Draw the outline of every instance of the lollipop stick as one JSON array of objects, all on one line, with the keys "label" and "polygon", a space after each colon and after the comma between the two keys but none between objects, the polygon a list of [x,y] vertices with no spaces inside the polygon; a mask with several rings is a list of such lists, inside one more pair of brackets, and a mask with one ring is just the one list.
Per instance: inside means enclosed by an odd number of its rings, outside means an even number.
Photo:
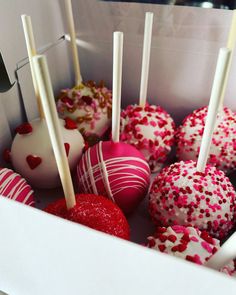
[{"label": "lollipop stick", "polygon": [[225,79],[231,51],[226,48],[221,48],[219,53],[216,70],[213,83],[210,100],[208,110],[204,131],[201,144],[200,151],[197,163],[197,171],[204,172],[208,157],[212,138],[215,126],[220,104],[220,100]]},{"label": "lollipop stick", "polygon": [[121,97],[121,92],[122,76],[122,72],[123,50],[123,33],[121,32],[114,32],[113,37],[113,79],[112,96],[113,100],[112,111],[112,138],[113,142],[119,142],[120,124],[120,119]]},{"label": "lollipop stick", "polygon": [[62,136],[57,113],[53,92],[51,81],[47,64],[46,57],[43,55],[39,55],[34,57],[33,58],[33,64],[36,78],[39,89],[40,95],[42,99],[42,104],[45,115],[46,122],[48,127],[50,137],[57,165],[65,196],[67,208],[69,209],[75,206],[75,196],[71,176],[68,162]]},{"label": "lollipop stick", "polygon": [[76,44],[76,38],[74,22],[71,0],[65,0],[65,6],[68,24],[69,32],[70,36],[71,50],[73,61],[74,68],[75,74],[75,82],[76,86],[80,85],[82,81],[82,79],[80,69],[79,59],[78,52]]},{"label": "lollipop stick", "polygon": [[37,54],[36,49],[35,42],[32,25],[30,16],[24,15],[21,16],[22,21],[24,34],[26,43],[27,50],[29,61],[31,72],[35,94],[37,101],[38,109],[41,120],[43,117],[44,119],[44,115],[43,111],[40,97],[38,87],[36,80],[34,71],[32,63],[32,58]]},{"label": "lollipop stick", "polygon": [[226,74],[225,80],[222,91],[221,98],[221,105],[219,106],[223,107],[225,94],[228,80],[229,76],[229,74],[232,62],[233,54],[234,49],[236,41],[236,10],[233,11],[233,16],[231,25],[230,30],[228,37],[227,46],[228,49],[231,50],[231,55],[229,60],[227,69]]},{"label": "lollipop stick", "polygon": [[229,263],[231,260],[236,258],[236,249],[235,244],[236,246],[236,234],[234,233],[221,247],[205,264],[205,266],[218,270],[220,269]]},{"label": "lollipop stick", "polygon": [[149,12],[147,12],[146,11],[144,36],[143,45],[142,67],[141,74],[140,97],[139,105],[143,107],[146,105],[147,94],[148,79],[149,73],[150,53],[151,51],[152,31],[153,21],[153,13]]}]

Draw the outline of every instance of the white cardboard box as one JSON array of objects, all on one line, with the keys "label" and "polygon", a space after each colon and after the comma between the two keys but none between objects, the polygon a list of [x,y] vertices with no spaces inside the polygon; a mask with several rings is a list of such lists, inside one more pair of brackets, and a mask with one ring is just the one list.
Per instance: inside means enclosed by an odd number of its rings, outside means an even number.
[{"label": "white cardboard box", "polygon": [[[109,236],[47,214],[37,209],[30,208],[0,197],[0,289],[10,295],[32,295],[117,294],[121,295],[130,294],[207,294],[211,292],[215,294],[235,294],[236,280],[214,271],[149,250],[144,247]],[[153,11],[155,14],[149,88],[148,92],[151,102],[162,105],[179,121],[191,110],[208,102],[219,47],[225,46],[232,15],[231,11],[212,10],[196,8],[121,3],[110,3],[93,0],[73,0],[83,78],[97,80],[104,79],[111,87],[112,61],[112,31],[117,30],[125,31],[124,48],[123,106],[136,101],[139,91],[144,15],[145,11]],[[11,131],[24,119],[24,112],[29,120],[38,116],[28,66],[25,59],[26,51],[20,17],[21,13],[31,15],[36,38],[37,47],[41,50],[50,47],[46,52],[49,62],[55,93],[61,88],[73,84],[73,75],[66,41],[59,41],[66,31],[63,10],[63,1],[28,0],[0,0],[0,46],[11,80],[15,80],[14,72],[16,68],[23,97],[22,102],[16,85],[9,91],[0,95],[0,150],[11,144]],[[134,216],[130,218],[133,241],[142,242],[153,230],[143,203]],[[226,95],[226,104],[236,110],[234,79],[236,72],[236,62],[235,57]],[[41,197],[40,207],[54,198],[55,193],[41,191],[36,194]]]}]

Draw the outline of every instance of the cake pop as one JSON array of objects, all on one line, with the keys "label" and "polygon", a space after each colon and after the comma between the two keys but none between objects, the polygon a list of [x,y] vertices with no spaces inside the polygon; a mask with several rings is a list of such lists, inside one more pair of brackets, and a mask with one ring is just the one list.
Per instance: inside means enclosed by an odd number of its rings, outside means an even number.
[{"label": "cake pop", "polygon": [[196,166],[196,162],[192,161],[185,162],[181,161],[173,164],[163,169],[159,175],[155,179],[151,187],[149,208],[151,216],[156,223],[160,225],[166,226],[174,224],[178,224],[196,226],[200,229],[208,231],[213,236],[221,239],[227,235],[232,228],[234,223],[235,207],[236,194],[232,185],[223,172],[218,170],[214,167],[207,165],[204,172],[198,172]]},{"label": "cake pop", "polygon": [[45,56],[35,56],[33,62],[37,81],[42,99],[42,106],[45,114],[45,118],[49,133],[50,138],[63,188],[65,196],[65,200],[59,200],[47,207],[46,211],[58,216],[68,219],[75,222],[80,223],[101,231],[126,239],[129,239],[129,226],[121,210],[114,204],[112,202],[101,196],[91,195],[75,195],[67,156],[66,153],[63,142],[59,120],[57,114],[48,68]]},{"label": "cake pop", "polygon": [[174,142],[175,123],[169,114],[163,109],[160,106],[150,105],[146,103],[147,97],[147,92],[151,44],[153,17],[153,13],[147,11],[145,22],[145,28],[143,46],[142,71],[141,72],[140,98],[139,105],[136,104],[132,105],[128,105],[126,109],[121,112],[121,130],[120,137],[121,141],[132,145],[142,153],[150,166],[151,172],[156,172],[160,170],[165,162]]},{"label": "cake pop", "polygon": [[[206,231],[200,231],[199,229],[192,227],[187,227],[179,225],[174,225],[167,227],[159,227],[156,232],[154,236],[148,237],[148,242],[147,246],[152,249],[175,256],[200,265],[204,265],[212,255],[214,255],[220,248],[220,241],[216,239],[211,237]],[[233,260],[224,266],[219,270],[231,276],[235,273]]]},{"label": "cake pop", "polygon": [[[24,177],[33,186],[37,188],[54,188],[60,186],[60,180],[54,156],[52,149],[47,126],[44,117],[44,113],[41,105],[41,101],[35,76],[32,66],[32,59],[36,52],[32,26],[30,17],[23,14],[22,20],[31,70],[33,82],[39,110],[40,118],[21,125],[16,128],[16,135],[14,138],[11,149],[11,158],[14,169]],[[63,136],[64,144],[69,161],[70,169],[73,170],[80,158],[84,145],[84,141],[82,136],[79,132],[75,123],[68,118],[64,120],[60,120],[60,126]]]},{"label": "cake pop", "polygon": [[[236,169],[236,114],[226,107],[225,107],[219,112],[215,130],[214,132],[209,154],[208,163],[215,166],[219,169],[223,170],[225,173],[229,173]],[[185,118],[182,124],[178,129],[176,136],[177,148],[177,157],[181,160],[197,160],[199,153],[201,141],[208,109],[207,107],[204,107],[196,110]]]},{"label": "cake pop", "polygon": [[[47,127],[46,123],[44,119],[39,119],[23,124],[16,129],[16,135],[13,141],[11,149],[11,159],[15,170],[27,179],[27,181],[33,186],[37,188],[54,188],[60,186],[60,180],[54,156],[52,149]],[[68,120],[60,120],[60,126],[63,137],[65,149],[67,154],[71,171],[74,170],[81,156],[84,145],[84,141],[82,136],[74,125]]]},{"label": "cake pop", "polygon": [[111,115],[112,95],[110,90],[104,86],[103,81],[97,86],[95,82],[91,81],[87,83],[83,82],[80,70],[79,57],[76,42],[76,38],[73,15],[71,0],[65,0],[65,8],[70,36],[71,53],[72,55],[75,74],[75,87],[71,88],[63,89],[60,94],[57,101],[57,107],[60,117],[64,118],[68,117],[72,119],[76,122],[78,129],[83,135],[88,143],[92,145],[98,142],[111,125]]},{"label": "cake pop", "polygon": [[120,113],[121,87],[122,65],[123,43],[123,34],[120,32],[114,32],[113,59],[113,102],[112,125],[112,141],[104,142],[100,142],[91,148],[88,149],[82,157],[77,169],[77,176],[79,189],[81,192],[88,193],[102,194],[113,200],[126,213],[130,213],[146,195],[148,188],[150,175],[150,171],[148,165],[140,152],[130,145],[120,142],[119,141]]},{"label": "cake pop", "polygon": [[45,210],[45,211],[54,215],[62,217],[97,230],[118,237],[129,240],[130,231],[128,223],[124,215],[118,206],[111,201],[104,197],[91,194],[76,194],[76,206],[67,211],[65,199],[61,199],[49,205]]},{"label": "cake pop", "polygon": [[223,171],[218,170],[214,167],[206,164],[208,157],[215,124],[220,104],[220,100],[227,66],[230,55],[230,50],[221,47],[220,51],[210,100],[208,113],[199,155],[198,162],[188,161],[185,162],[181,161],[163,169],[153,182],[150,194],[150,213],[154,220],[162,225],[166,226],[174,224],[178,224],[196,226],[201,229],[206,230],[212,235],[221,239],[226,236],[233,226],[233,220],[235,216],[236,194],[231,183],[225,175]]},{"label": "cake pop", "polygon": [[31,188],[23,178],[12,170],[7,168],[0,168],[0,195],[10,199],[15,200],[22,203],[31,206],[35,205],[34,204],[34,199],[33,192]]}]

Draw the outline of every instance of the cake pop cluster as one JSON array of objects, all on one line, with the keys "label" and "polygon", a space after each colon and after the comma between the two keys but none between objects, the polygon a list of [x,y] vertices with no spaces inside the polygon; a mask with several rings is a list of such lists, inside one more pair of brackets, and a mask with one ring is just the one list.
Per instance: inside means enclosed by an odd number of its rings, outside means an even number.
[{"label": "cake pop cluster", "polygon": [[160,170],[165,162],[168,155],[174,142],[174,138],[175,126],[174,122],[170,115],[163,109],[159,106],[152,105],[146,104],[144,108],[138,105],[129,105],[126,109],[122,111],[121,116],[121,132],[120,137],[121,141],[125,142],[132,145],[136,148],[143,154],[149,165],[152,172],[156,172]]},{"label": "cake pop cluster", "polygon": [[207,165],[204,172],[198,172],[196,169],[196,162],[192,161],[181,161],[173,164],[163,169],[153,182],[150,193],[149,211],[153,219],[156,224],[166,226],[178,224],[195,226],[203,230],[207,231],[213,236],[221,239],[227,235],[234,225],[234,220],[236,204],[236,194],[234,189],[229,180],[222,171],[218,170],[214,166]]},{"label": "cake pop cluster", "polygon": [[57,109],[60,117],[64,118],[68,117],[73,120],[77,125],[78,130],[83,134],[86,140],[93,144],[98,142],[111,125],[112,92],[108,88],[107,89],[102,81],[97,85],[94,81],[90,81],[86,83],[84,82],[77,86],[71,89],[62,89],[57,101]]},{"label": "cake pop cluster", "polygon": [[[199,265],[203,265],[207,262],[209,258],[219,250],[220,246],[220,241],[216,239],[211,237],[206,231],[200,231],[199,229],[192,227],[187,227],[179,225],[174,225],[167,227],[159,227],[156,232],[154,236],[148,237],[147,247],[165,253],[169,254],[176,257],[195,263]],[[220,271],[225,273],[231,276],[235,273],[234,264],[232,260],[231,262],[226,265]]]},{"label": "cake pop cluster", "polygon": [[[232,172],[236,167],[236,117],[235,113],[225,106],[219,113],[216,123],[216,128],[213,135],[211,146],[209,154],[208,163],[215,166],[219,169],[227,173]],[[204,107],[196,110],[185,118],[182,124],[179,128],[176,135],[177,147],[177,157],[181,160],[197,160],[199,154],[200,146],[204,129],[206,117],[208,108]]]}]

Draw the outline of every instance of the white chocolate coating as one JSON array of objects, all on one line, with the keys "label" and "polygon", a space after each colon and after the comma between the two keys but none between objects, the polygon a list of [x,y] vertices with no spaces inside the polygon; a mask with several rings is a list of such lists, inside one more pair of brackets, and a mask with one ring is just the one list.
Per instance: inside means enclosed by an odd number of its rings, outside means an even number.
[{"label": "white chocolate coating", "polygon": [[[20,174],[33,186],[37,188],[46,188],[44,189],[54,188],[60,186],[60,180],[55,159],[50,140],[47,127],[45,120],[35,120],[29,123],[33,127],[33,131],[27,134],[16,134],[11,147],[11,155],[12,163],[16,171]],[[71,171],[74,170],[81,156],[84,145],[83,137],[77,129],[66,129],[64,120],[60,119],[60,123],[64,141],[68,145],[69,143],[69,151],[68,158]],[[32,163],[31,168],[27,160],[30,155]],[[35,163],[36,167],[33,167]]]}]

